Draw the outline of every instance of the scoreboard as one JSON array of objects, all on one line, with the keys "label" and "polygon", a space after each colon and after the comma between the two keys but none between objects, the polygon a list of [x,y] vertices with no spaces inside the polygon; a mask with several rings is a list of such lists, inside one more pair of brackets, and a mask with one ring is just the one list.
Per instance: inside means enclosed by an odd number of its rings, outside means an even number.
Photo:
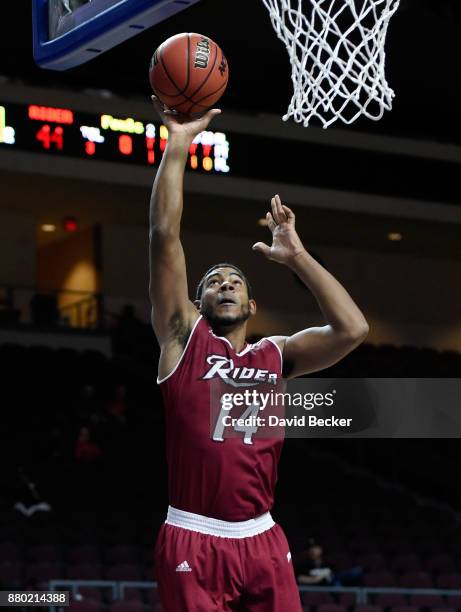
[{"label": "scoreboard", "polygon": [[[187,163],[188,172],[217,177],[233,177],[232,185],[237,185],[240,178],[252,182],[238,185],[239,193],[251,195],[257,189],[255,181],[270,182],[266,187],[258,187],[268,194],[285,184],[353,194],[369,194],[459,205],[459,164],[451,146],[437,158],[437,151],[423,142],[419,148],[411,140],[407,149],[404,141],[387,138],[375,149],[348,145],[344,135],[340,144],[329,144],[327,139],[337,132],[311,128],[306,131],[292,130],[284,124],[282,131],[278,118],[275,130],[266,122],[258,126],[258,116],[223,117],[226,132],[207,130],[198,135],[191,145]],[[72,109],[70,101],[60,103],[56,97],[48,106],[42,91],[39,95],[40,103],[34,103],[32,90],[22,97],[3,100],[0,93],[0,152],[20,151],[48,157],[51,163],[58,158],[88,160],[89,166],[100,161],[113,163],[125,168],[157,168],[168,141],[168,129],[158,121],[147,121],[131,115],[129,105],[108,110],[100,100],[94,109],[85,99],[85,111]],[[221,187],[230,197],[233,187],[225,180]],[[352,143],[356,135],[347,132]],[[120,177],[126,176],[127,172],[120,172]]]},{"label": "scoreboard", "polygon": [[[0,149],[7,148],[43,154],[55,157],[67,157],[91,160],[99,160],[157,167],[160,162],[168,140],[168,129],[160,123],[146,122],[133,117],[117,116],[110,114],[81,112],[70,109],[36,104],[7,103],[0,101]],[[204,131],[195,138],[189,150],[188,167],[193,172],[220,174],[230,172],[229,160],[230,146],[228,137],[224,132]]]}]

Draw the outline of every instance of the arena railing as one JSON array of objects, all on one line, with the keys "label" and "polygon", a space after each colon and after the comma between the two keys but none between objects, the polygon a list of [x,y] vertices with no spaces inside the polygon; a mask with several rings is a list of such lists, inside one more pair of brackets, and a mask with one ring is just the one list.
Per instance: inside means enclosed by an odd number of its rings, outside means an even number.
[{"label": "arena railing", "polygon": [[103,295],[92,291],[61,290],[24,285],[14,285],[7,283],[0,283],[0,325],[4,326],[51,325],[56,328],[73,329],[97,329],[103,327]]},{"label": "arena railing", "polygon": [[[405,588],[391,587],[373,587],[311,586],[299,585],[299,589],[300,593],[307,592],[348,593],[355,593],[356,597],[356,605],[370,604],[370,595],[385,594],[422,595],[457,596],[461,596],[461,590],[441,589]],[[112,590],[112,596],[114,600],[124,600],[125,589],[129,588],[148,589],[157,588],[157,582],[141,581],[112,581],[90,580],[65,580],[58,579],[49,581],[49,591],[69,590],[71,597],[75,598],[78,594],[78,589],[83,587],[107,588]],[[50,612],[64,612],[65,608],[49,606]]]}]

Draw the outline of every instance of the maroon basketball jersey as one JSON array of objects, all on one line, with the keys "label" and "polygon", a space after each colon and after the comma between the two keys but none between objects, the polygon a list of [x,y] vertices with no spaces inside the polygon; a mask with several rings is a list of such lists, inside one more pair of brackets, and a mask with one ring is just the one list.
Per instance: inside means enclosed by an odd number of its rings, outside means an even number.
[{"label": "maroon basketball jersey", "polygon": [[277,466],[284,440],[255,438],[252,444],[244,444],[244,436],[227,438],[222,441],[214,441],[210,434],[210,381],[216,377],[246,382],[281,379],[282,361],[281,353],[274,341],[264,339],[255,344],[246,344],[240,353],[236,353],[228,340],[214,334],[206,319],[201,315],[195,324],[179,363],[170,375],[158,381],[163,394],[166,420],[166,437],[170,505],[178,509],[226,521],[243,521],[254,518],[270,510],[272,506],[277,475]]}]

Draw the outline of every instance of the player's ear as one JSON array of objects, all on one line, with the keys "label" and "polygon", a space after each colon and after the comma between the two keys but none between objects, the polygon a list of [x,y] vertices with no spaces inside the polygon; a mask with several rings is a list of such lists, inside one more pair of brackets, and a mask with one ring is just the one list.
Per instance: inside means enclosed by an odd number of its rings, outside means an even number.
[{"label": "player's ear", "polygon": [[194,302],[193,302],[199,312],[200,312],[201,305],[201,301],[199,300],[194,300]]},{"label": "player's ear", "polygon": [[256,313],[257,308],[256,306],[256,302],[254,299],[250,299],[249,302],[249,312],[251,316],[255,315]]}]

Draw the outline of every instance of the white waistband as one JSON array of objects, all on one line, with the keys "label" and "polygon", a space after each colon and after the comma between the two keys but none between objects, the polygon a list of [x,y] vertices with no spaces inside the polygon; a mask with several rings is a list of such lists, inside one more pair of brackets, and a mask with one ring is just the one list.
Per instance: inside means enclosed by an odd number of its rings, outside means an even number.
[{"label": "white waistband", "polygon": [[172,525],[205,534],[229,538],[243,538],[257,535],[272,528],[275,524],[269,512],[266,513],[254,519],[244,521],[232,522],[224,521],[185,511],[169,506],[166,523]]}]

